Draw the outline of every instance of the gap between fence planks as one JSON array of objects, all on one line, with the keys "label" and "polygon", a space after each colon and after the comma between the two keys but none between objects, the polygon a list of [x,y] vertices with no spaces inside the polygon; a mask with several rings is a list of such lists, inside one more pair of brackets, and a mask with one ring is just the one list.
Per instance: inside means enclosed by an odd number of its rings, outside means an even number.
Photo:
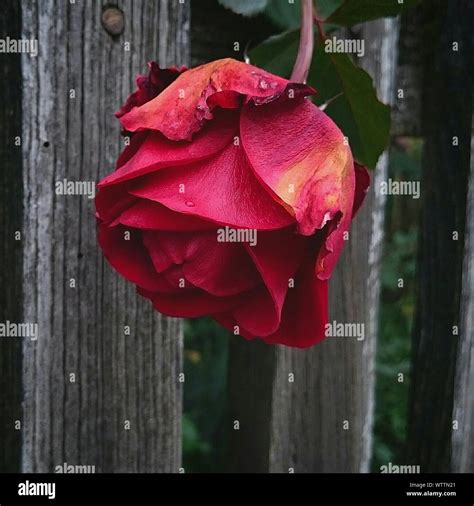
[{"label": "gap between fence planks", "polygon": [[[22,322],[22,310],[20,301],[22,297],[22,242],[20,237],[22,220],[22,200],[21,147],[19,143],[21,133],[21,54],[0,53],[0,73],[2,85],[0,89],[0,158],[1,162],[0,179],[0,322]],[[18,338],[1,337],[0,345],[0,472],[18,472],[20,461],[20,432],[17,426],[21,419],[21,342]],[[2,14],[0,18],[0,39],[5,40],[8,36],[17,40],[21,33],[21,15],[19,2],[12,0],[7,0],[2,6]]]}]

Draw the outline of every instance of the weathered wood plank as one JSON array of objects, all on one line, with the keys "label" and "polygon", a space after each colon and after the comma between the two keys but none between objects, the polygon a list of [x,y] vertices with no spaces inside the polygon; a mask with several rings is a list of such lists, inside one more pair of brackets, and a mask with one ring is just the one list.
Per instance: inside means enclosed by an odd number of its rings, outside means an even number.
[{"label": "weathered wood plank", "polygon": [[39,323],[39,337],[35,343],[25,342],[23,347],[24,419],[22,456],[23,470],[34,472],[54,471],[55,466],[63,464],[96,465],[96,472],[176,472],[180,464],[181,387],[177,377],[181,369],[182,330],[179,321],[162,317],[105,263],[96,243],[93,199],[79,195],[57,195],[54,184],[61,180],[95,182],[113,169],[116,157],[123,146],[118,123],[112,115],[133,87],[136,74],[145,71],[147,61],[158,57],[162,65],[188,63],[189,2],[159,1],[134,2],[130,0],[117,2],[124,15],[125,28],[122,35],[110,36],[101,25],[102,2],[50,0],[42,2],[22,0],[23,37],[39,39],[39,55],[36,59],[24,57],[22,63],[24,86],[23,104],[24,250],[24,302],[25,320]]},{"label": "weathered wood plank", "polygon": [[[421,188],[423,199],[420,228],[418,268],[418,296],[416,322],[414,333],[412,391],[408,438],[408,458],[412,463],[420,466],[422,472],[449,472],[452,468],[452,439],[459,446],[459,436],[465,445],[472,436],[472,427],[461,426],[462,435],[454,435],[453,406],[459,417],[461,409],[468,409],[472,402],[472,389],[467,400],[461,400],[468,380],[466,367],[468,358],[459,354],[467,348],[472,335],[467,335],[460,314],[462,287],[469,292],[473,290],[463,272],[467,191],[470,174],[470,151],[473,95],[472,84],[472,56],[473,52],[471,31],[474,20],[474,5],[468,0],[446,1],[424,3],[427,31],[424,38],[423,129],[425,136],[423,154]],[[462,368],[456,385],[463,390],[455,391],[455,376],[458,365]],[[458,469],[463,468],[460,459],[467,463],[457,450]],[[462,420],[465,425],[473,414],[466,412]]]},{"label": "weathered wood plank", "polygon": [[[277,351],[277,374],[273,392],[274,404],[270,470],[284,472],[291,468],[296,472],[368,472],[372,446],[372,429],[374,394],[374,374],[380,283],[380,264],[383,229],[385,197],[379,192],[380,184],[387,176],[387,155],[383,154],[372,177],[372,184],[363,207],[353,223],[347,244],[330,283],[330,321],[364,324],[364,340],[359,340],[355,337],[331,338],[308,350],[293,350],[282,348]],[[380,98],[387,103],[392,99],[397,38],[397,21],[392,19],[362,24],[360,37],[365,40],[366,53],[360,64],[373,76]],[[287,382],[290,371],[295,375],[294,383]]]},{"label": "weathered wood plank", "polygon": [[460,314],[460,335],[456,363],[456,373],[454,387],[454,397],[453,420],[457,422],[457,429],[452,431],[452,463],[451,467],[453,472],[474,472],[474,155],[474,129],[471,138],[471,169],[469,179],[469,188],[467,202],[464,257],[463,264],[463,277]]},{"label": "weathered wood plank", "polygon": [[422,45],[424,36],[423,13],[422,5],[415,8],[401,15],[397,62],[395,78],[396,82],[396,96],[400,90],[403,94],[403,98],[395,99],[392,114],[391,135],[396,136],[422,136],[421,125],[421,96],[423,65],[423,56]]}]

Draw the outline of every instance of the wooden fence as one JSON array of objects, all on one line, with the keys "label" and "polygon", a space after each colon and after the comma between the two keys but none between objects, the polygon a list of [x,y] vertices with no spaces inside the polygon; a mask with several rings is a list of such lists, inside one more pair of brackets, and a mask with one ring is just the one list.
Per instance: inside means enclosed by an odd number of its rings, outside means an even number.
[{"label": "wooden fence", "polygon": [[[181,468],[181,437],[183,345],[181,321],[160,315],[105,263],[96,243],[93,199],[66,199],[54,193],[55,181],[97,181],[112,169],[124,142],[112,113],[131,91],[136,74],[143,72],[147,61],[157,58],[162,65],[191,63],[191,0],[119,0],[113,8],[93,0],[6,0],[6,14],[0,21],[1,36],[38,40],[39,55],[0,55],[2,77],[0,121],[0,156],[2,163],[0,194],[1,273],[0,320],[37,322],[41,337],[35,341],[2,340],[0,344],[0,471],[51,472],[61,464],[94,465],[99,472],[179,472]],[[380,158],[368,199],[354,223],[349,241],[330,285],[331,320],[365,323],[364,341],[328,341],[306,351],[232,339],[229,362],[229,386],[230,420],[239,422],[239,431],[229,424],[228,472],[368,472],[371,457],[374,402],[374,376],[385,199],[376,189],[387,176],[388,154]],[[473,310],[472,181],[467,198],[469,147],[464,146],[459,163],[461,173],[453,185],[467,184],[460,192],[459,217],[468,208],[467,226],[459,228],[458,259],[465,267],[452,273],[456,280],[446,295],[460,293],[451,313],[461,329],[459,342],[450,347],[447,394],[441,399],[444,425],[427,430],[429,419],[423,416],[411,420],[412,433],[422,441],[413,444],[413,462],[423,461],[424,470],[438,469],[435,454],[426,456],[426,446],[443,437],[444,470],[473,471]],[[393,103],[406,67],[397,66],[399,19],[383,19],[360,26],[360,35],[367,43],[362,64],[374,78],[380,98]],[[396,109],[398,134],[411,133],[410,111]],[[423,414],[430,410],[415,387],[412,406]],[[444,108],[442,121],[453,121],[453,114],[467,114],[460,103],[454,113]],[[431,352],[438,362],[444,349],[440,339],[435,339]],[[472,138],[467,118],[460,126],[463,140]],[[434,374],[419,365],[421,387]],[[427,301],[436,288],[425,284],[421,289]],[[469,21],[473,7],[458,0]],[[425,220],[425,234],[429,234],[437,224]],[[439,142],[435,125],[429,133],[431,142]],[[425,275],[441,268],[441,256]],[[435,98],[428,95],[424,108],[433,107]],[[468,40],[468,35],[461,30],[451,35]],[[443,231],[452,231],[453,222],[445,222]],[[469,99],[469,89],[464,87],[463,104]],[[451,430],[454,419],[461,421],[456,430]],[[458,154],[444,153],[448,162]],[[430,324],[436,325],[436,314],[432,314]],[[439,199],[425,205],[440,205]],[[203,60],[201,52],[193,60]]]}]

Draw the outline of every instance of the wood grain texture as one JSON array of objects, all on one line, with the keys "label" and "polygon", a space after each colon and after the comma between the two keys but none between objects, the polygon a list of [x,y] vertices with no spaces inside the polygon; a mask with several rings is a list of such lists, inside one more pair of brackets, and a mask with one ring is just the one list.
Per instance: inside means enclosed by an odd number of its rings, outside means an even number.
[{"label": "wood grain texture", "polygon": [[[465,336],[460,314],[462,285],[469,282],[462,270],[464,255],[467,192],[470,174],[470,152],[473,94],[472,57],[473,53],[471,29],[474,22],[474,5],[469,0],[424,2],[427,31],[424,41],[423,128],[425,134],[422,167],[421,192],[423,199],[420,227],[418,270],[418,298],[413,345],[413,367],[408,439],[408,461],[420,466],[422,472],[449,472],[452,468],[452,444],[453,432],[453,415],[456,371],[460,339],[463,347],[472,336]],[[463,443],[473,436],[467,434],[464,425]],[[458,51],[453,50],[453,42],[458,42]],[[457,409],[459,414],[461,397],[458,397]]]},{"label": "wood grain texture", "polygon": [[[394,136],[422,136],[421,125],[421,95],[423,71],[423,53],[422,49],[424,33],[423,18],[423,9],[421,5],[409,10],[400,16],[399,41],[395,80],[395,98],[393,103],[391,133]],[[398,94],[401,89],[403,97],[399,99]]]},{"label": "wood grain texture", "polygon": [[[19,323],[23,321],[21,302],[22,296],[22,242],[15,234],[21,232],[22,218],[22,201],[21,146],[18,142],[21,138],[21,54],[0,53],[0,105],[0,233],[0,323],[9,322]],[[19,470],[20,460],[20,431],[15,425],[16,421],[21,421],[21,339],[17,337],[0,337],[0,472],[15,472]],[[0,39],[5,40],[7,36],[17,40],[21,33],[21,10],[17,1],[9,0],[3,3],[0,19]]]},{"label": "wood grain texture", "polygon": [[[373,176],[372,186],[362,209],[353,224],[348,242],[330,284],[330,319],[342,323],[363,323],[365,327],[365,340],[358,341],[356,337],[332,338],[310,349],[300,350],[283,347],[260,347],[248,342],[231,348],[231,362],[235,366],[240,363],[240,374],[231,376],[229,383],[232,411],[247,421],[248,430],[233,434],[234,442],[230,457],[236,469],[277,472],[365,472],[369,471],[374,395],[373,388],[374,378],[375,344],[377,332],[380,263],[384,215],[384,197],[377,190],[387,175],[387,156],[383,155]],[[380,20],[363,26],[363,37],[366,42],[366,55],[361,63],[374,76],[380,98],[388,103],[392,98],[398,29],[396,20]],[[257,434],[264,435],[269,423],[271,435],[268,445],[268,467],[251,447],[262,449],[251,444]],[[265,402],[258,410],[253,407],[262,396],[261,386],[272,383],[271,402]],[[252,370],[258,371],[253,388],[249,385],[248,373]],[[294,382],[289,381],[290,374],[294,374]],[[349,423],[346,431],[344,423]]]},{"label": "wood grain texture", "polygon": [[474,129],[471,138],[471,165],[467,203],[463,272],[460,315],[460,339],[456,361],[456,372],[454,388],[454,396],[453,419],[458,422],[458,429],[452,431],[452,472],[474,473],[474,155]]},{"label": "wood grain texture", "polygon": [[[177,472],[180,465],[181,443],[181,387],[177,377],[182,368],[182,328],[177,320],[162,317],[106,264],[97,245],[93,200],[81,195],[56,195],[56,181],[97,181],[113,169],[116,158],[123,145],[119,125],[113,114],[134,87],[135,76],[146,71],[146,61],[157,58],[162,65],[189,63],[189,2],[124,0],[116,3],[124,13],[125,29],[121,36],[111,37],[101,25],[102,1],[22,0],[23,38],[39,40],[39,54],[35,59],[25,55],[22,60],[23,87],[24,271],[24,319],[39,324],[39,337],[35,343],[23,342],[23,376],[24,390],[22,466],[24,472],[47,472],[62,464],[96,465],[96,472]],[[126,335],[125,326],[130,326],[130,335]]]},{"label": "wood grain texture", "polygon": [[[284,472],[291,468],[296,472],[368,472],[371,454],[374,399],[374,374],[380,283],[380,265],[383,230],[385,197],[379,192],[380,184],[387,176],[387,155],[383,154],[372,177],[372,184],[363,207],[353,223],[345,249],[330,283],[330,321],[341,323],[363,323],[365,331],[364,341],[353,337],[333,337],[308,350],[278,349],[277,373],[274,389],[274,404],[270,470]],[[397,20],[382,20],[362,25],[360,37],[365,40],[366,50],[361,65],[373,76],[379,97],[385,102],[392,102],[397,36]],[[287,382],[290,371],[296,375],[294,383]]]}]

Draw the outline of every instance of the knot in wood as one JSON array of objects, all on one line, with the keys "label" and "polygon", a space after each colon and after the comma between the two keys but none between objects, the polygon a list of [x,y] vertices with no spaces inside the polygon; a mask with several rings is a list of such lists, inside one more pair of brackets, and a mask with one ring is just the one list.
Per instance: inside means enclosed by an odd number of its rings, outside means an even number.
[{"label": "knot in wood", "polygon": [[118,36],[123,32],[124,28],[124,14],[122,10],[117,7],[113,6],[109,6],[104,8],[101,18],[102,25],[109,34],[113,36]]}]

